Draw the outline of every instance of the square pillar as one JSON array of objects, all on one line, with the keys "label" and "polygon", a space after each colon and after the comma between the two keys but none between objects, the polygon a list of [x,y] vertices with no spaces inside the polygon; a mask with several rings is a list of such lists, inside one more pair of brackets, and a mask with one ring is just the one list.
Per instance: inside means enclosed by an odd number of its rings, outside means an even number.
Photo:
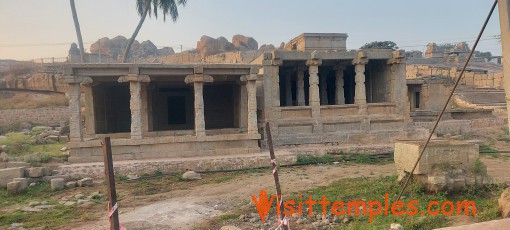
[{"label": "square pillar", "polygon": [[84,103],[85,101],[85,134],[88,135],[92,136],[96,134],[95,125],[94,104],[93,85],[91,84],[83,84],[83,91],[85,98]]},{"label": "square pillar", "polygon": [[81,100],[80,83],[71,83],[68,88],[69,104],[70,114],[71,112],[69,128],[70,126],[70,138],[69,138],[71,142],[76,141],[83,141],[83,137],[81,119],[81,113],[80,98]]},{"label": "square pillar", "polygon": [[344,89],[344,74],[345,66],[339,65],[336,67],[336,71],[335,76],[336,76],[335,83],[336,92],[335,93],[335,104],[337,105],[341,105],[345,104]]},{"label": "square pillar", "polygon": [[305,97],[304,84],[304,80],[305,66],[299,65],[297,69],[297,92],[296,90],[297,96],[297,105],[300,106],[305,106]]},{"label": "square pillar", "polygon": [[365,66],[368,62],[368,60],[362,51],[357,53],[357,58],[354,59],[352,63],[355,67],[355,102],[359,107],[359,114],[362,115],[367,115],[367,103],[366,99],[365,76]]},{"label": "square pillar", "polygon": [[256,88],[256,83],[258,76],[257,77],[258,68],[256,72],[254,67],[252,72],[252,69],[250,75],[246,75],[241,78],[242,81],[246,81],[246,88],[248,96],[248,101],[247,105],[248,109],[248,134],[258,134],[257,117],[257,111]]},{"label": "square pillar", "polygon": [[122,83],[123,82],[129,82],[130,86],[130,99],[131,121],[131,139],[142,139],[143,137],[142,132],[147,128],[142,127],[144,123],[142,118],[142,114],[146,114],[148,112],[143,110],[142,91],[142,83],[150,82],[150,76],[146,75],[129,74],[128,76],[124,76],[119,78],[118,82]]},{"label": "square pillar", "polygon": [[73,76],[63,76],[60,81],[68,85],[69,109],[71,114],[69,128],[70,126],[70,142],[78,142],[83,141],[83,134],[81,116],[81,107],[80,103],[81,97],[81,90],[80,84],[90,84],[94,81],[89,77]]},{"label": "square pillar", "polygon": [[387,60],[387,64],[390,65],[391,76],[390,87],[390,98],[391,102],[395,103],[397,112],[407,118],[410,116],[409,100],[406,79],[406,71],[405,56],[403,51],[398,50],[393,52],[393,58]]},{"label": "square pillar", "polygon": [[312,59],[307,61],[308,68],[309,74],[309,106],[311,107],[312,111],[312,117],[317,118],[321,117],[320,116],[320,102],[319,87],[318,66],[322,64],[322,61],[319,59]]},{"label": "square pillar", "polygon": [[186,76],[185,80],[186,84],[193,84],[194,88],[194,99],[195,121],[195,136],[198,138],[202,138],[206,136],[205,129],[204,103],[203,98],[203,88],[204,82],[213,82],[212,76],[202,74],[203,69],[198,67],[195,70],[195,74]]}]

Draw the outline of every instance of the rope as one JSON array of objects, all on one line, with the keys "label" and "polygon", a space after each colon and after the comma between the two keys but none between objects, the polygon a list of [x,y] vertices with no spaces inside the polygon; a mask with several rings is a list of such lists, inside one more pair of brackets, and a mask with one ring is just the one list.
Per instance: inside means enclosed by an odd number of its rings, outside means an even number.
[{"label": "rope", "polygon": [[460,81],[461,80],[469,62],[470,61],[475,50],[488,23],[497,4],[497,0],[495,0],[489,13],[480,31],[471,51],[454,86],[441,112],[438,116],[436,121],[429,135],[427,140],[418,157],[411,171],[404,184],[404,185],[397,198],[397,200],[400,200],[403,193],[407,187],[409,182],[411,179],[414,172],[430,141],[432,136],[436,129],[448,105],[448,104],[452,97]]}]

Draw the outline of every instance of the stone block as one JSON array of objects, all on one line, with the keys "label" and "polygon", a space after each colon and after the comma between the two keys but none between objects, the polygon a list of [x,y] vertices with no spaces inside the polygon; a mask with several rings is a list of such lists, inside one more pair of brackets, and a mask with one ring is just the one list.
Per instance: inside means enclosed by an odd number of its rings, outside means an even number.
[{"label": "stone block", "polygon": [[68,182],[64,185],[69,188],[73,188],[77,186],[77,182],[75,181],[72,181]]},{"label": "stone block", "polygon": [[197,180],[201,179],[201,175],[200,174],[193,171],[189,171],[185,172],[182,176],[184,179],[191,180]]},{"label": "stone block", "polygon": [[62,178],[54,178],[56,179],[51,179],[51,190],[55,191],[58,190],[62,190],[64,187],[64,179]]},{"label": "stone block", "polygon": [[8,183],[12,181],[15,178],[20,178],[24,177],[24,172],[25,168],[23,167],[19,167],[15,168],[12,168],[0,169],[0,186],[2,187],[6,187]]},{"label": "stone block", "polygon": [[20,187],[21,191],[24,191],[28,189],[29,181],[29,179],[27,178],[14,178],[13,181],[21,182],[20,183]]},{"label": "stone block", "polygon": [[7,185],[7,190],[8,194],[14,195],[17,194],[21,193],[21,183],[17,181],[12,181],[14,182],[9,182]]},{"label": "stone block", "polygon": [[48,131],[52,130],[52,127],[48,126],[36,126],[32,128],[32,131]]},{"label": "stone block", "polygon": [[[476,161],[479,158],[478,145],[461,141],[449,140],[432,140],[429,144],[418,164],[413,174],[431,174],[436,171],[445,169],[445,167],[451,167],[452,170],[457,169],[461,169],[467,172],[473,170]],[[394,155],[396,168],[409,172],[411,171],[423,147],[424,143],[423,141],[404,141],[395,143],[395,148]]]},{"label": "stone block", "polygon": [[28,175],[31,178],[36,178],[43,177],[44,175],[44,169],[41,167],[32,167],[27,169]]},{"label": "stone block", "polygon": [[89,186],[93,186],[93,179],[91,178],[84,178],[78,181],[78,186],[82,187]]}]

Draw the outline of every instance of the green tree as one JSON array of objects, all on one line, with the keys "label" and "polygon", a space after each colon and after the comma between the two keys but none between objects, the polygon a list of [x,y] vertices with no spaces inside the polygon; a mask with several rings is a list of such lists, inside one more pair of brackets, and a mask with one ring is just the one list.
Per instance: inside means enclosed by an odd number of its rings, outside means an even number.
[{"label": "green tree", "polygon": [[85,52],[83,43],[82,36],[81,32],[78,18],[75,6],[75,2],[74,0],[70,0],[70,5],[72,13],[75,29],[77,35],[78,43],[80,51],[81,62],[84,63],[85,61]]},{"label": "green tree", "polygon": [[178,18],[178,10],[177,6],[180,5],[185,6],[188,0],[137,0],[137,9],[138,13],[141,17],[139,22],[126,47],[124,51],[121,62],[124,63],[128,60],[129,56],[129,52],[131,47],[147,16],[151,17],[152,13],[156,19],[158,16],[158,10],[162,11],[164,21],[166,21],[166,16],[169,15],[174,23]]},{"label": "green tree", "polygon": [[475,57],[482,57],[487,59],[487,61],[491,61],[493,57],[491,52],[487,52],[475,51],[474,54]]},{"label": "green tree", "polygon": [[389,49],[394,50],[398,49],[398,47],[395,42],[389,41],[373,41],[375,42],[367,43],[361,47],[359,48],[362,49]]}]

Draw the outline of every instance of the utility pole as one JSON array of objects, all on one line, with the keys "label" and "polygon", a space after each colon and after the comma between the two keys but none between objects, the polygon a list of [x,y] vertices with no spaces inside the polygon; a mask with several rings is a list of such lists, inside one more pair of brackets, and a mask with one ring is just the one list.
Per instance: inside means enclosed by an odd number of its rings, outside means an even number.
[{"label": "utility pole", "polygon": [[[502,58],[503,69],[504,77],[503,84],[505,91],[505,97],[507,105],[507,108],[510,108],[510,48],[510,0],[498,0],[499,17],[501,34]],[[508,113],[508,121],[510,125],[510,113]]]}]

